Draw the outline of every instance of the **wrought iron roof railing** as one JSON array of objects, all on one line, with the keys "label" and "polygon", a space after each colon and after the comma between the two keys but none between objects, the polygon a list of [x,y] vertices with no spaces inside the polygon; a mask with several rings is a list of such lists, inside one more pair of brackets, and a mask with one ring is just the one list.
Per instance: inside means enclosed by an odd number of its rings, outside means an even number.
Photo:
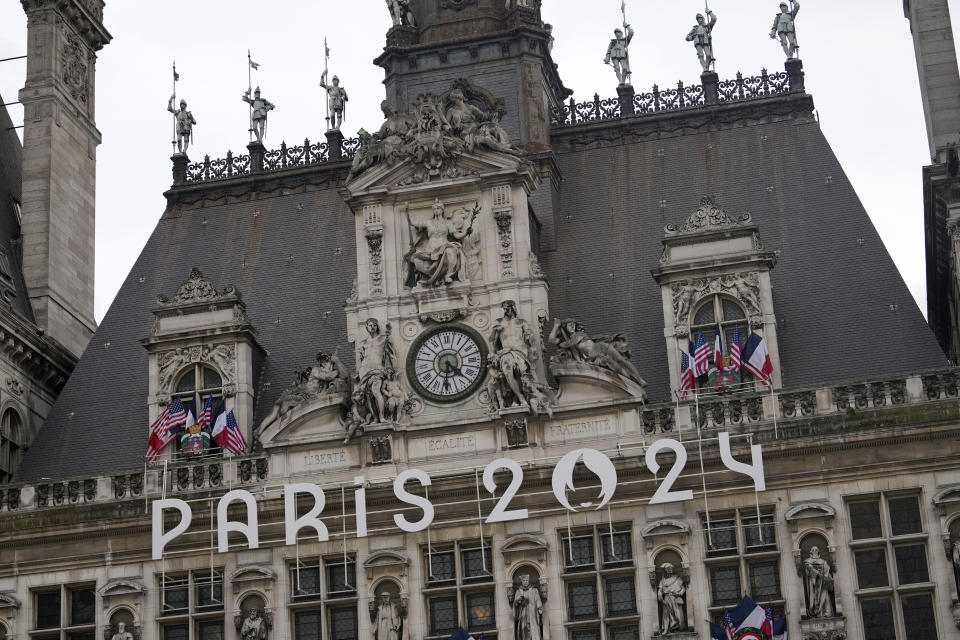
[{"label": "wrought iron roof railing", "polygon": [[571,97],[569,102],[553,111],[551,121],[552,126],[563,127],[598,121],[644,116],[665,112],[700,108],[709,104],[718,104],[759,99],[774,95],[785,94],[803,90],[802,86],[792,88],[789,74],[785,71],[770,73],[763,69],[760,75],[744,77],[739,71],[735,78],[721,81],[711,86],[702,84],[686,85],[680,80],[675,88],[661,89],[658,85],[654,85],[651,92],[637,93],[632,96],[632,108],[624,109],[620,97],[601,99],[597,93],[592,100],[577,102]]},{"label": "wrought iron roof railing", "polygon": [[262,155],[262,159],[256,158],[251,161],[250,154],[234,155],[229,150],[224,158],[211,159],[209,155],[205,156],[203,162],[189,164],[186,168],[185,182],[190,183],[218,181],[252,173],[269,173],[298,167],[318,165],[335,160],[352,159],[360,146],[359,137],[342,140],[339,157],[330,153],[329,142],[312,142],[307,138],[302,145],[288,145],[283,141],[279,148],[267,151]]}]

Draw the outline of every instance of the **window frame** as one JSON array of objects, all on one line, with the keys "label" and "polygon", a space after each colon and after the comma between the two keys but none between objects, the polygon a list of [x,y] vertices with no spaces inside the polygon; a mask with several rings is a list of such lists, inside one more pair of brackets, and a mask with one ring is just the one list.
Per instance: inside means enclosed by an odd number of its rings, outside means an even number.
[{"label": "window frame", "polygon": [[[198,414],[202,411],[208,395],[212,397],[212,411],[216,411],[220,403],[224,403],[226,399],[224,376],[222,372],[210,363],[204,362],[195,362],[184,366],[173,378],[172,388],[170,392],[170,401],[178,397],[183,404],[185,411],[189,412],[195,396],[199,405],[194,407],[195,412],[194,419],[198,418]],[[222,450],[216,442],[212,440],[212,433],[210,447],[201,457],[222,455]],[[205,383],[206,379],[205,372],[209,370],[219,378],[219,387],[206,387]],[[189,391],[178,391],[184,377],[193,373],[193,389]],[[181,458],[181,438],[179,434],[174,440],[174,455],[177,459]],[[197,459],[198,456],[194,456],[189,459]],[[202,389],[199,381],[203,382]]]},{"label": "window frame", "polygon": [[[85,582],[77,582],[37,587],[30,592],[33,605],[33,615],[28,633],[28,638],[39,640],[68,640],[73,636],[79,634],[89,634],[96,635],[97,627],[97,613],[99,601],[95,583]],[[58,620],[56,625],[40,628],[38,616],[40,612],[38,601],[39,596],[47,594],[58,594]],[[73,624],[73,593],[88,592],[92,599],[92,621],[77,624]]]},{"label": "window frame", "polygon": [[[713,348],[716,338],[716,326],[719,324],[723,333],[723,345],[726,351],[723,357],[725,370],[731,366],[729,350],[735,327],[740,327],[739,341],[741,348],[752,331],[749,316],[745,307],[739,300],[723,293],[710,293],[698,300],[691,309],[689,316],[689,341],[696,343],[698,331],[703,330],[706,342]],[[756,386],[756,378],[742,367],[739,372],[740,382],[732,387],[736,391],[753,391]],[[712,303],[714,321],[710,323],[697,324],[696,317],[708,303]],[[708,371],[695,379],[696,390],[713,391],[709,385],[709,374],[713,364],[713,356]],[[729,320],[725,318],[723,306],[724,301],[730,302],[740,310],[742,317]],[[694,353],[690,353],[691,363],[692,367]]]},{"label": "window frame", "polygon": [[[420,558],[425,580],[425,585],[422,591],[426,630],[423,640],[444,640],[450,635],[446,633],[436,633],[433,627],[431,603],[433,599],[453,598],[456,602],[456,625],[463,627],[475,637],[481,632],[485,638],[497,638],[497,592],[495,578],[495,568],[493,563],[492,538],[486,536],[482,538],[470,538],[421,546],[420,551]],[[491,600],[491,625],[476,629],[468,628],[470,622],[469,599],[478,595],[489,595]],[[452,578],[430,580],[432,559],[438,554],[449,555],[452,559]],[[487,563],[487,573],[468,575],[465,553],[481,551],[482,557]]]},{"label": "window frame", "polygon": [[[158,638],[163,639],[167,628],[187,626],[189,639],[200,640],[200,626],[214,622],[219,622],[225,631],[227,616],[225,597],[225,577],[223,567],[208,567],[169,573],[157,573],[156,577],[160,593],[158,604],[159,609],[155,618],[159,629]],[[171,609],[169,613],[165,613],[167,593],[171,589],[185,590],[187,597],[186,608]],[[210,586],[212,604],[200,604],[200,590],[205,584]],[[217,583],[219,583],[220,602],[216,602]]]},{"label": "window frame", "polygon": [[[857,618],[862,630],[866,630],[863,611],[863,602],[879,600],[889,600],[893,618],[894,637],[899,640],[907,638],[904,615],[903,599],[916,596],[929,596],[934,614],[934,635],[943,626],[937,615],[936,598],[936,585],[931,564],[930,531],[925,517],[923,492],[919,489],[889,491],[858,495],[844,496],[845,508],[849,521],[848,546],[851,564],[854,572],[854,593],[857,603]],[[896,552],[899,547],[922,546],[927,573],[927,582],[902,582]],[[887,580],[886,586],[861,587],[861,576],[856,563],[857,554],[871,551],[883,553]],[[889,502],[912,497],[915,501],[919,530],[894,535],[894,524]],[[876,502],[878,506],[880,536],[854,538],[854,506]]]},{"label": "window frame", "polygon": [[[288,563],[289,593],[287,607],[290,625],[290,635],[293,640],[298,640],[296,634],[296,619],[298,614],[311,613],[318,614],[320,618],[320,638],[333,640],[334,636],[334,610],[339,611],[353,609],[355,627],[359,633],[360,621],[359,601],[357,586],[357,555],[351,552],[344,557],[343,553],[299,559],[299,571],[309,570],[317,572],[316,592],[297,594],[297,562]],[[331,571],[336,567],[350,567],[345,576],[345,583],[350,584],[348,577],[352,576],[352,590],[332,591]]]},{"label": "window frame", "polygon": [[26,424],[22,412],[17,408],[11,405],[6,405],[0,414],[0,484],[10,481],[21,461],[27,445]]}]

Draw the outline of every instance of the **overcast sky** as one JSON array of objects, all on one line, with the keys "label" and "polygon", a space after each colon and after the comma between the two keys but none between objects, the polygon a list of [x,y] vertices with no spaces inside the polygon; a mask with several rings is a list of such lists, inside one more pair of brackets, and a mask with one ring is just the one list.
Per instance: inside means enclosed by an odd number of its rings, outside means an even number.
[{"label": "overcast sky", "polygon": [[[104,137],[98,155],[96,266],[96,318],[101,319],[164,209],[163,191],[171,184],[171,118],[164,108],[171,93],[171,63],[175,58],[181,79],[177,90],[198,120],[191,160],[246,151],[248,110],[239,98],[247,86],[247,48],[262,66],[252,80],[278,108],[270,116],[267,147],[324,139],[323,98],[318,82],[323,68],[323,39],[327,36],[332,53],[331,72],[339,75],[350,97],[343,131],[350,137],[361,127],[371,130],[379,127],[383,72],[371,62],[381,51],[390,21],[384,0],[275,0],[168,0],[162,4],[135,0],[107,0],[104,23],[115,39],[100,54],[97,71],[97,124]],[[929,159],[912,42],[900,0],[804,0],[797,23],[808,92],[812,93],[823,129],[924,313],[925,309],[921,168]],[[612,29],[620,23],[620,0],[543,0],[543,18],[554,25],[554,55],[562,78],[578,100],[615,94],[616,77],[602,61]],[[627,17],[637,32],[631,48],[634,87],[640,92],[655,84],[698,83],[700,68],[693,48],[684,38],[702,5],[698,0],[628,1]],[[767,36],[780,0],[711,0],[719,19],[715,32],[715,52],[720,79],[783,68],[783,50]],[[0,59],[25,54],[26,22],[19,0],[1,0],[0,7]],[[24,62],[0,62],[0,93],[6,102],[14,101],[25,76]],[[960,16],[960,0],[950,0],[955,32]],[[22,108],[10,106],[14,124],[22,124]]]}]

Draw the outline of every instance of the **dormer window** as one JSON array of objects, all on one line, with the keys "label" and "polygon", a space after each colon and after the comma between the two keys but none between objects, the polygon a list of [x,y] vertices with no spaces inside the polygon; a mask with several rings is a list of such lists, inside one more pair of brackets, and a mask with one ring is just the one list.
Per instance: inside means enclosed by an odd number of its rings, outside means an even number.
[{"label": "dormer window", "polygon": [[723,295],[715,294],[700,301],[693,314],[690,330],[690,338],[695,344],[701,330],[707,343],[713,347],[716,342],[717,327],[719,326],[722,333],[722,359],[724,370],[728,377],[725,381],[716,380],[720,373],[713,365],[712,358],[710,370],[698,379],[698,386],[704,389],[715,389],[719,384],[725,387],[753,381],[753,376],[745,370],[738,373],[731,367],[731,350],[735,334],[741,347],[750,332],[746,310],[736,301]]},{"label": "dormer window", "polygon": [[14,408],[7,408],[0,419],[0,483],[10,481],[13,473],[19,463],[22,456],[25,439],[20,415]]},{"label": "dormer window", "polygon": [[180,397],[186,408],[196,395],[201,405],[205,402],[208,396],[212,396],[214,408],[223,398],[223,385],[221,376],[214,368],[197,362],[182,372],[178,379],[172,397]]}]

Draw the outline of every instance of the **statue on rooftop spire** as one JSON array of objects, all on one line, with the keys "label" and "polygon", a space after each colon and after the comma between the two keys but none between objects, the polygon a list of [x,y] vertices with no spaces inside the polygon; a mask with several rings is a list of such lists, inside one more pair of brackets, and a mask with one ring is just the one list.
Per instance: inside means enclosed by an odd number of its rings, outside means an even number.
[{"label": "statue on rooftop spire", "polygon": [[623,29],[618,28],[614,30],[615,38],[611,39],[604,60],[604,64],[610,64],[614,69],[620,86],[630,85],[631,75],[628,47],[634,35],[634,31],[626,21],[624,0],[621,6],[623,17]]},{"label": "statue on rooftop spire", "polygon": [[409,5],[409,0],[386,0],[394,26],[405,26],[416,27],[415,19]]},{"label": "statue on rooftop spire", "polygon": [[701,64],[704,72],[709,72],[715,63],[712,40],[712,31],[717,21],[717,16],[708,8],[706,8],[706,18],[702,13],[696,16],[697,23],[686,36],[686,40],[694,43]]},{"label": "statue on rooftop spire", "polygon": [[176,141],[178,153],[185,154],[189,145],[192,141],[192,132],[193,126],[197,123],[191,112],[187,110],[187,104],[185,100],[181,99],[179,109],[175,109],[173,104],[176,96],[172,95],[169,100],[167,110],[173,114],[176,122]]},{"label": "statue on rooftop spire", "polygon": [[251,106],[251,131],[255,134],[257,143],[262,143],[264,137],[266,132],[267,119],[269,111],[275,109],[275,105],[266,100],[261,97],[261,91],[258,85],[253,94],[252,98],[249,88],[242,96],[242,100]]},{"label": "statue on rooftop spire", "polygon": [[789,0],[789,4],[785,1],[780,3],[780,12],[775,17],[770,33],[770,39],[779,39],[788,60],[795,58],[798,48],[797,40],[795,30],[795,19],[800,7],[798,0]]},{"label": "statue on rooftop spire", "polygon": [[320,86],[326,90],[330,115],[329,130],[339,130],[342,124],[345,111],[345,104],[348,100],[347,94],[344,88],[340,86],[340,81],[338,76],[334,75],[331,83],[327,84],[327,72],[325,71],[321,78]]}]

